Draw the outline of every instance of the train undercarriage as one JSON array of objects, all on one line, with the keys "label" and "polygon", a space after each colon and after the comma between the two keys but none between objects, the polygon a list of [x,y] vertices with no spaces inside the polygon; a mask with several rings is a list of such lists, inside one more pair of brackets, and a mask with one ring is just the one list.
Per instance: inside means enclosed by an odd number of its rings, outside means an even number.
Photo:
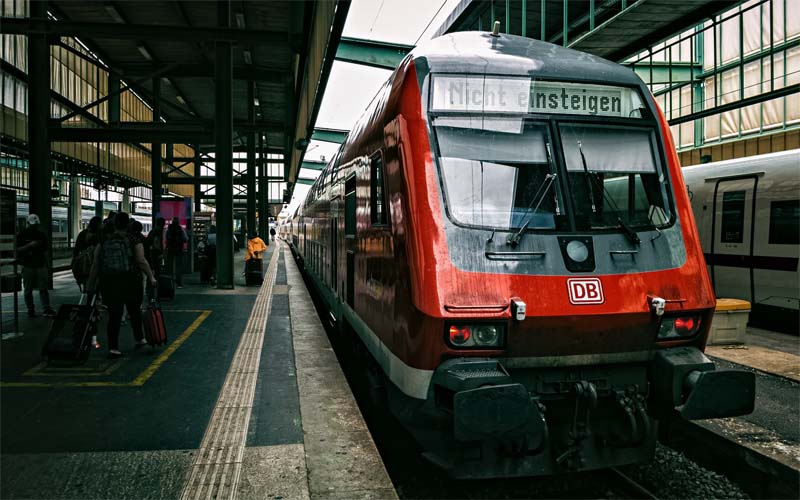
[{"label": "train undercarriage", "polygon": [[714,370],[714,365],[695,347],[682,347],[653,352],[653,361],[627,364],[513,369],[506,369],[501,360],[490,358],[458,358],[445,361],[435,372],[427,401],[411,400],[389,383],[389,403],[393,411],[419,442],[427,459],[455,478],[485,478],[535,476],[610,467],[648,461],[654,453],[659,419],[677,411],[686,419],[713,418],[745,414],[753,410],[754,374],[742,371]]}]

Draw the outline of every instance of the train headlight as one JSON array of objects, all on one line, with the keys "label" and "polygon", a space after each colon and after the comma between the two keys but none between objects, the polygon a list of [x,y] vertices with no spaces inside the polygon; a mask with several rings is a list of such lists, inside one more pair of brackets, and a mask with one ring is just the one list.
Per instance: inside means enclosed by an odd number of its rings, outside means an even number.
[{"label": "train headlight", "polygon": [[446,340],[450,347],[457,349],[469,348],[476,349],[497,349],[503,347],[505,326],[502,324],[492,324],[484,323],[466,324],[461,323],[457,324],[452,324],[447,327],[447,331]]},{"label": "train headlight", "polygon": [[496,345],[498,338],[498,330],[496,326],[488,325],[482,325],[475,328],[475,340],[478,345],[492,346]]},{"label": "train headlight", "polygon": [[689,338],[693,336],[699,331],[701,320],[699,316],[693,315],[685,315],[674,317],[663,317],[659,329],[658,336],[658,340],[677,340]]}]

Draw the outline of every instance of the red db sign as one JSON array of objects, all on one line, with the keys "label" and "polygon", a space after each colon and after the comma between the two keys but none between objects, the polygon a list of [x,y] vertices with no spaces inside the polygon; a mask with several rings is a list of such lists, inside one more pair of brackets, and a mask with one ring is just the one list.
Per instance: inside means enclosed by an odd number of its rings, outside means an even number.
[{"label": "red db sign", "polygon": [[570,302],[575,305],[592,304],[600,304],[604,303],[604,297],[601,283],[599,278],[573,278],[567,280],[567,285],[569,294]]}]

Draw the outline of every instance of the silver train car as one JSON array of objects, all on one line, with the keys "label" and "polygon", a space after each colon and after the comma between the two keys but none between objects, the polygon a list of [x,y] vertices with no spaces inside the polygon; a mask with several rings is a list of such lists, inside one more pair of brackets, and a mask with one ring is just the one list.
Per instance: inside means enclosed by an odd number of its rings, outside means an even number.
[{"label": "silver train car", "polygon": [[[51,214],[53,246],[54,249],[65,249],[70,247],[71,243],[69,239],[69,221],[68,208],[63,206],[52,206],[52,216]],[[29,206],[27,202],[17,202],[17,229],[20,230],[25,227],[27,215],[29,214]],[[81,213],[81,221],[80,226],[82,230],[87,227],[90,220],[96,214],[93,209],[82,208]],[[143,226],[145,235],[151,229],[152,223],[149,215],[135,214],[131,214],[132,218],[140,221]]]},{"label": "silver train car", "polygon": [[797,272],[800,259],[800,149],[788,151],[686,167],[683,171],[705,257],[717,297],[736,298],[750,301],[752,305],[750,323],[755,326],[797,334],[800,321],[800,277]]}]

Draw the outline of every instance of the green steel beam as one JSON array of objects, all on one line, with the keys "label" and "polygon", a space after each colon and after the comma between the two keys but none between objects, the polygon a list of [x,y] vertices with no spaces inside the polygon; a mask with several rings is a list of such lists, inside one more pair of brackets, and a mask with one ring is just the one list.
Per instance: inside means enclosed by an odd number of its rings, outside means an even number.
[{"label": "green steel beam", "polygon": [[324,142],[338,143],[339,144],[343,143],[349,131],[345,130],[334,129],[316,128],[313,132],[311,140],[316,140]]},{"label": "green steel beam", "polygon": [[336,60],[378,68],[393,70],[413,47],[413,46],[353,38],[346,37],[342,37],[338,46],[335,58]]},{"label": "green steel beam", "polygon": [[639,63],[641,64],[630,66],[644,82],[646,84],[672,84],[689,82],[699,78],[702,73],[702,68],[699,64],[683,63],[671,63],[663,62],[661,63]]},{"label": "green steel beam", "polygon": [[767,92],[751,97],[725,104],[720,105],[700,111],[669,120],[669,125],[675,125],[688,122],[702,118],[746,107],[747,106],[790,95],[800,92],[800,84],[793,84],[773,91]]},{"label": "green steel beam", "polygon": [[315,179],[302,178],[298,178],[296,182],[296,184],[310,185],[313,185],[315,181]]},{"label": "green steel beam", "polygon": [[311,170],[320,171],[324,169],[327,164],[326,162],[306,160],[301,163],[301,169],[307,169]]}]

